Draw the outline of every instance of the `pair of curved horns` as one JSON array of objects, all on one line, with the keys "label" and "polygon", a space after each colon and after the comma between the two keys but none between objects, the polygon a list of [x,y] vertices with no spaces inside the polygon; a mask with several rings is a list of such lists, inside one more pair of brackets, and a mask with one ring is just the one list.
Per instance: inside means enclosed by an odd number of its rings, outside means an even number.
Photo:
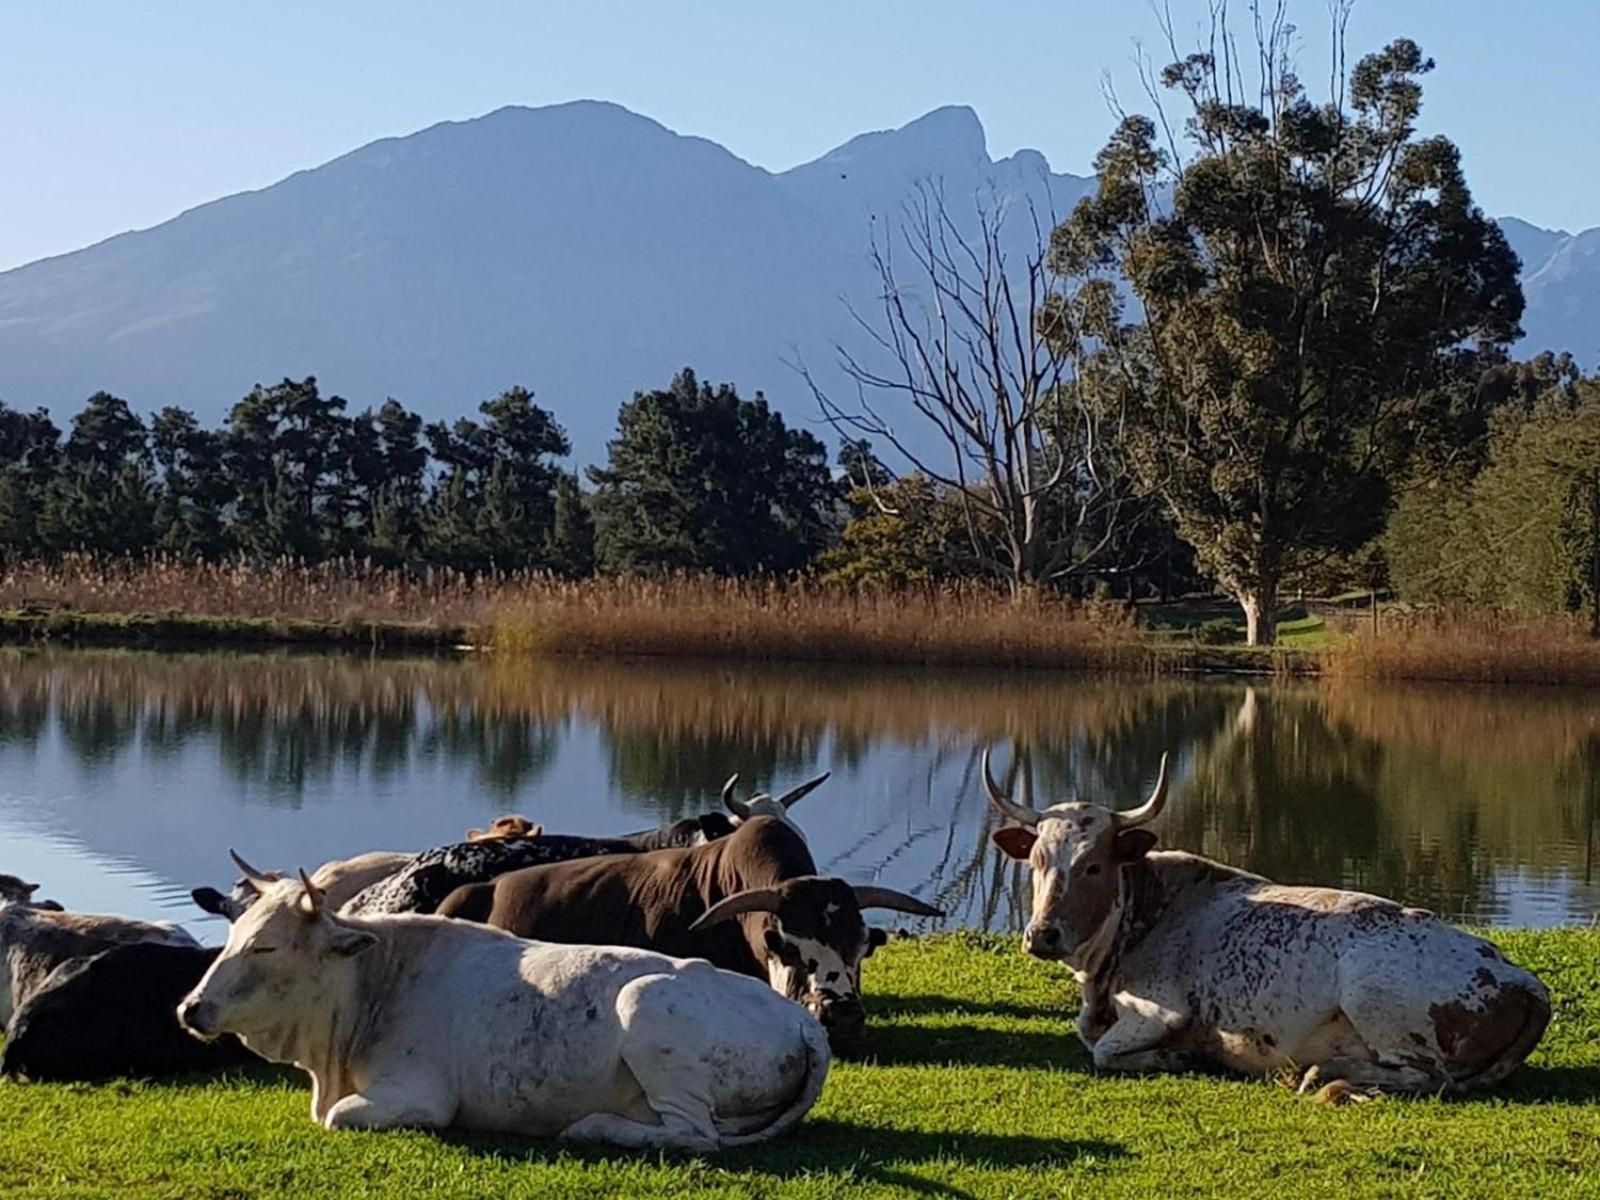
[{"label": "pair of curved horns", "polygon": [[[1166,804],[1168,789],[1168,753],[1162,752],[1157,781],[1147,801],[1140,808],[1112,814],[1119,828],[1131,828],[1149,823],[1159,816]],[[1027,826],[1036,826],[1042,815],[1039,811],[1011,800],[996,783],[991,773],[989,749],[985,748],[982,757],[982,772],[985,789],[991,803],[1007,818]]]},{"label": "pair of curved horns", "polygon": [[[756,801],[774,799],[766,793],[757,793],[747,802],[737,800],[733,795],[739,776],[736,772],[724,784],[722,790],[722,802],[729,812],[742,819],[749,819],[752,814],[750,805]],[[777,797],[775,802],[786,809],[818,787],[830,777],[831,772],[824,773],[797,786]]]},{"label": "pair of curved horns", "polygon": [[[756,888],[737,893],[724,899],[711,907],[689,927],[691,932],[719,924],[750,912],[778,912],[782,899],[779,890],[774,888]],[[919,916],[940,917],[944,912],[906,893],[873,885],[854,885],[852,889],[859,909],[882,908]]]}]

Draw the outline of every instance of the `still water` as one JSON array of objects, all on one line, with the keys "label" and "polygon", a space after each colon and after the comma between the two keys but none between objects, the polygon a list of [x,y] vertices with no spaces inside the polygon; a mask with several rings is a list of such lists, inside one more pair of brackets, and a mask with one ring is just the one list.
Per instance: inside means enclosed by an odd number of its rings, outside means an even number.
[{"label": "still water", "polygon": [[519,664],[316,656],[0,651],[0,871],[25,875],[72,908],[177,918],[211,941],[222,927],[191,909],[188,888],[231,881],[229,845],[260,866],[297,867],[372,849],[417,849],[452,840],[503,811],[523,812],[552,832],[614,834],[714,808],[727,775],[774,792],[828,769],[834,777],[795,809],[822,870],[904,889],[947,909],[947,925],[1016,928],[1027,888],[987,841],[995,822],[983,798],[977,755],[986,744],[1036,805],[1074,796],[1129,807],[1149,790],[1161,750],[1173,752],[1173,797],[1157,828],[1165,845],[1203,853],[1288,882],[1333,883],[1399,897],[1461,920],[1526,926],[1592,921],[1600,907],[1594,860],[1600,772],[1600,695],[1585,693],[1092,679],[1013,673],[748,668],[624,663]]}]

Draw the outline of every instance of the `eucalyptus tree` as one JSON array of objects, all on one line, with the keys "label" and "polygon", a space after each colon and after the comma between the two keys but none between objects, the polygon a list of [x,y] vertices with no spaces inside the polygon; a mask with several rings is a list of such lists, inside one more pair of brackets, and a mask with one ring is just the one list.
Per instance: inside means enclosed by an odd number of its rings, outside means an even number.
[{"label": "eucalyptus tree", "polygon": [[[1363,544],[1380,529],[1396,481],[1442,389],[1462,368],[1462,357],[1483,351],[1492,359],[1521,333],[1518,263],[1497,226],[1474,205],[1455,146],[1443,136],[1417,136],[1422,77],[1434,66],[1413,41],[1400,39],[1342,73],[1345,5],[1335,5],[1335,94],[1314,103],[1293,71],[1288,49],[1293,31],[1280,9],[1260,22],[1253,68],[1246,71],[1224,19],[1208,48],[1180,58],[1147,83],[1155,116],[1126,115],[1096,160],[1098,187],[1053,234],[1051,265],[1071,282],[1056,299],[1066,351],[1083,356],[1079,387],[1089,402],[1118,415],[1127,460],[1142,485],[1160,497],[1202,567],[1237,597],[1252,645],[1274,641],[1279,587],[1285,576]],[[1185,110],[1181,126],[1165,111],[1164,90]],[[1141,311],[1130,320],[1120,287],[1129,287]]]}]

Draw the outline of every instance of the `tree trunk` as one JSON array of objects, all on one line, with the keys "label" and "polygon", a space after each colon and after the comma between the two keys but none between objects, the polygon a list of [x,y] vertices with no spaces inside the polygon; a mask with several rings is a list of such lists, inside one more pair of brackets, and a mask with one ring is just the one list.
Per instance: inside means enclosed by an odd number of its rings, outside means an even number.
[{"label": "tree trunk", "polygon": [[1277,617],[1277,599],[1276,586],[1264,585],[1251,590],[1243,591],[1237,596],[1246,618],[1247,646],[1269,646],[1275,644]]}]

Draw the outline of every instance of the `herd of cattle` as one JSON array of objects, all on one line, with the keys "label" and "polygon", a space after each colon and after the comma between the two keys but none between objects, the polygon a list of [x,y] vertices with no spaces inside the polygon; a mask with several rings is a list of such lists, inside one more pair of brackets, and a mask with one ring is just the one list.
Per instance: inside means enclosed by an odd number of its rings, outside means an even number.
[{"label": "herd of cattle", "polygon": [[[243,876],[229,893],[196,888],[194,902],[231,922],[225,946],[207,949],[173,924],[74,913],[35,898],[37,886],[0,874],[0,1073],[39,1081],[178,1074],[262,1059],[297,1065],[312,1077],[312,1116],[327,1128],[446,1127],[539,1134],[632,1147],[710,1150],[772,1139],[801,1119],[822,1092],[833,1044],[862,1037],[861,964],[885,938],[863,920],[868,909],[939,917],[937,909],[905,893],[819,874],[790,808],[826,775],[782,795],[736,799],[730,778],[721,812],[614,839],[550,835],[518,816],[421,854],[374,852],[287,877],[233,857]],[[1492,946],[1421,911],[1363,893],[1284,885],[1187,853],[1157,850],[1149,825],[1167,802],[1166,758],[1151,797],[1132,812],[1072,801],[1039,811],[1013,802],[994,781],[985,755],[982,778],[991,803],[1010,822],[992,835],[1002,852],[1031,865],[1033,897],[1023,950],[1070,967],[1083,991],[1076,1029],[1098,1068],[1141,1071],[1216,1068],[1256,1075],[1292,1068],[1355,1088],[1448,1093],[1498,1084],[1529,1056],[1551,1017],[1546,988]]]}]

